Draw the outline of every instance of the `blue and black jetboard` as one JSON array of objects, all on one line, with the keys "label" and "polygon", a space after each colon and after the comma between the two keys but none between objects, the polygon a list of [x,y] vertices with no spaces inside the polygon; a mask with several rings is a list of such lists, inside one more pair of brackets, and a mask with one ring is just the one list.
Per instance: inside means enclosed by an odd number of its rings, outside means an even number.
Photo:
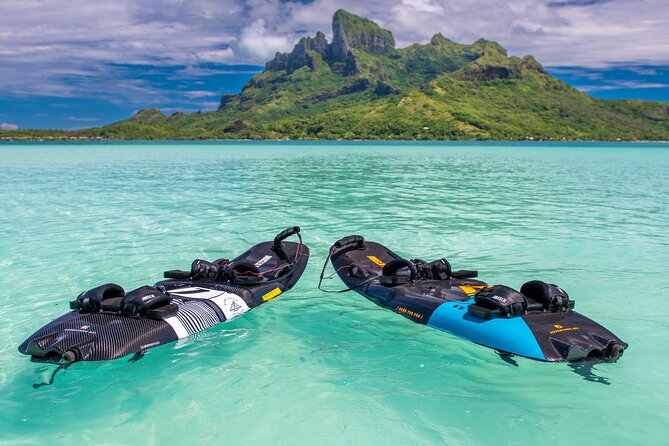
[{"label": "blue and black jetboard", "polygon": [[[111,360],[131,354],[143,353],[148,349],[184,338],[240,315],[276,297],[293,287],[301,276],[308,262],[309,248],[301,242],[300,227],[291,227],[278,234],[273,240],[258,244],[232,260],[222,259],[211,262],[199,259],[192,262],[190,271],[173,270],[163,273],[167,279],[150,286],[144,286],[126,293],[120,285],[105,284],[82,293],[70,305],[72,310],[38,330],[19,346],[19,351],[36,361],[66,364],[78,361]],[[296,234],[300,242],[287,242],[283,240]]]},{"label": "blue and black jetboard", "polygon": [[[535,280],[525,283],[519,291],[502,285],[489,286],[485,282],[475,279],[477,272],[468,270],[452,271],[449,262],[444,258],[429,263],[419,259],[406,260],[379,243],[364,240],[363,236],[355,235],[338,240],[331,248],[329,257],[336,272],[348,288],[340,291],[355,291],[382,307],[389,309],[418,323],[442,330],[494,349],[501,353],[523,356],[537,360],[555,362],[587,360],[600,361],[616,361],[628,346],[611,332],[597,323],[573,310],[574,301],[558,286]],[[321,282],[327,265],[327,260],[321,275]]]}]

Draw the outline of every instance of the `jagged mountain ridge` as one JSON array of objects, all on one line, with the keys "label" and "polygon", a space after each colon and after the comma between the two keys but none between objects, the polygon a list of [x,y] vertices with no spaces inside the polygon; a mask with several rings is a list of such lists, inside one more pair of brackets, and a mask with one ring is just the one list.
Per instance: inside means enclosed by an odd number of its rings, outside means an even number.
[{"label": "jagged mountain ridge", "polygon": [[129,120],[88,131],[92,135],[115,138],[176,138],[236,138],[415,139],[643,139],[648,140],[669,139],[669,108],[668,104],[639,101],[608,101],[595,99],[554,78],[532,57],[509,57],[505,49],[498,43],[481,39],[469,45],[456,43],[437,33],[428,43],[397,49],[392,33],[369,20],[338,9],[333,18],[333,39],[330,43],[322,32],[301,39],[290,53],[279,53],[267,63],[264,71],[251,79],[239,94],[223,96],[217,112],[165,115],[154,109],[143,110]]},{"label": "jagged mountain ridge", "polygon": [[381,28],[371,20],[358,17],[343,10],[338,10],[333,17],[333,41],[329,44],[324,34],[320,31],[313,37],[304,37],[295,46],[291,53],[277,53],[274,59],[265,64],[267,69],[273,71],[285,70],[289,73],[305,66],[313,70],[315,66],[315,62],[310,52],[316,53],[332,67],[337,63],[344,63],[350,70],[344,70],[344,74],[352,74],[356,72],[356,60],[350,49],[355,49],[374,54],[380,54],[394,50],[395,42],[391,32]]}]

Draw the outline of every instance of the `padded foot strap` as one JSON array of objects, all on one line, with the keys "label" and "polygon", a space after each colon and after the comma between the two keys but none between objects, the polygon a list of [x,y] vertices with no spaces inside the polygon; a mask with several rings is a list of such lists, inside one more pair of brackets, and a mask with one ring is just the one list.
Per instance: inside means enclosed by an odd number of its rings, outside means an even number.
[{"label": "padded foot strap", "polygon": [[172,297],[155,288],[150,286],[143,286],[126,294],[121,303],[121,312],[126,315],[132,316],[145,317],[152,319],[162,319],[165,315],[178,311],[178,306],[171,303]]},{"label": "padded foot strap", "polygon": [[[291,274],[301,254],[302,240],[299,227],[294,226],[288,228],[276,235],[269,250],[264,252],[253,250],[258,246],[265,246],[261,244],[247,251],[247,257],[236,258],[231,261],[224,259],[220,259],[213,262],[197,259],[192,262],[190,271],[172,270],[164,272],[164,277],[169,279],[186,280],[207,280],[238,285],[253,285],[280,280]],[[294,258],[289,258],[282,241],[294,235],[298,237],[298,242]],[[265,254],[260,260],[248,261],[248,255],[252,258],[259,253]],[[272,267],[259,268],[266,264],[268,260],[274,262]]]},{"label": "padded foot strap", "polygon": [[513,317],[533,311],[548,311],[552,312],[567,311],[574,308],[574,301],[570,299],[565,291],[555,285],[536,280],[525,283],[519,292],[509,287],[502,285],[497,285],[479,290],[474,297],[474,304],[469,305],[468,312],[476,316],[487,319],[499,317]]},{"label": "padded foot strap", "polygon": [[556,285],[537,280],[533,280],[525,283],[521,288],[520,292],[529,299],[539,304],[547,311],[558,311],[574,307],[574,301],[569,299],[568,294],[561,288]]},{"label": "padded foot strap", "polygon": [[[380,283],[389,286],[394,286],[409,283],[418,280],[440,280],[444,281],[453,278],[463,279],[477,277],[477,271],[462,270],[453,273],[450,264],[447,260],[442,258],[428,263],[420,259],[407,260],[405,259],[395,259],[385,265],[382,271],[382,275],[379,279]],[[409,274],[398,274],[403,268],[407,269]]]},{"label": "padded foot strap", "polygon": [[114,284],[105,284],[81,293],[76,300],[70,302],[70,308],[82,312],[97,312],[102,309],[104,301],[125,296],[125,291],[121,286]]},{"label": "padded foot strap", "polygon": [[[394,286],[414,282],[418,276],[418,272],[415,262],[404,259],[396,259],[386,263],[382,270],[382,274],[379,278],[380,283],[389,286]],[[406,268],[409,274],[398,274],[399,271]]]},{"label": "padded foot strap", "polygon": [[201,259],[197,259],[192,262],[190,271],[176,270],[172,270],[164,272],[164,277],[174,279],[192,279],[196,280],[198,279],[219,280],[224,281],[230,277],[225,267],[228,263],[227,259],[221,259],[215,262],[211,262]]},{"label": "padded foot strap", "polygon": [[495,285],[488,288],[484,288],[477,292],[474,298],[475,304],[469,306],[468,311],[474,315],[488,319],[501,316],[511,317],[524,314],[528,306],[528,302],[524,295],[509,287],[502,285]]}]

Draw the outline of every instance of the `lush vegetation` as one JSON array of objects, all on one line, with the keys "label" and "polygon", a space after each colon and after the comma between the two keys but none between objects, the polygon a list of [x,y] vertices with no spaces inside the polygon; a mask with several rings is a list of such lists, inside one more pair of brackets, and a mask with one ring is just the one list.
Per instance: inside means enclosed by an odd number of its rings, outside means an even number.
[{"label": "lush vegetation", "polygon": [[236,95],[224,95],[219,111],[166,115],[155,109],[144,109],[130,119],[104,127],[74,132],[74,136],[120,139],[524,139],[669,140],[669,104],[639,101],[609,101],[595,99],[554,78],[531,55],[524,58],[508,57],[505,49],[495,42],[480,40],[470,45],[457,44],[437,33],[427,45],[416,44],[404,49],[395,49],[392,34],[372,22],[339,10],[333,19],[334,41],[329,44],[322,33],[300,40],[291,53],[279,54]]},{"label": "lush vegetation", "polygon": [[[45,139],[64,140],[75,139],[80,136],[80,132],[75,132],[63,130],[51,129],[53,130],[0,130],[0,140],[5,139],[28,139],[32,140],[39,139]],[[88,137],[82,135],[83,139]]]}]

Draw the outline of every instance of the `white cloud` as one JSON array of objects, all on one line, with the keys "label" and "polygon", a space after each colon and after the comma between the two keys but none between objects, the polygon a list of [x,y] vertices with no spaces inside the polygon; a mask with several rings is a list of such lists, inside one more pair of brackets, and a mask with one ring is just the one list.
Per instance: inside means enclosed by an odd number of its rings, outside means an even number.
[{"label": "white cloud", "polygon": [[214,97],[220,94],[218,92],[210,91],[198,90],[194,90],[196,91],[189,91],[184,93],[186,97],[193,98]]},{"label": "white cloud", "polygon": [[65,118],[70,121],[79,122],[95,122],[100,120],[98,118],[90,117],[84,117],[68,116],[70,117]]},{"label": "white cloud", "polygon": [[419,12],[424,12],[440,14],[444,11],[440,5],[436,4],[431,0],[401,0],[402,4],[410,7]]},{"label": "white cloud", "polygon": [[71,69],[84,69],[95,63],[191,64],[200,62],[263,63],[277,51],[288,50],[300,36],[322,31],[329,35],[332,14],[339,7],[376,20],[393,31],[400,46],[427,40],[438,31],[457,41],[470,42],[481,37],[498,40],[515,54],[532,54],[548,65],[576,65],[599,66],[616,62],[669,63],[669,11],[665,0],[609,1],[593,0],[469,0],[465,2],[446,0],[318,0],[305,4],[299,1],[265,0],[159,0],[99,2],[84,0],[3,0],[0,22],[0,58],[11,63],[48,64],[51,68],[64,67],[69,60]]},{"label": "white cloud", "polygon": [[0,130],[18,130],[19,128],[19,126],[15,124],[5,123],[0,123]]},{"label": "white cloud", "polygon": [[241,56],[254,60],[266,61],[273,57],[277,51],[286,51],[290,49],[294,43],[288,40],[287,36],[270,35],[267,30],[264,19],[258,19],[242,30],[241,33],[238,46]]},{"label": "white cloud", "polygon": [[661,65],[669,64],[669,12],[665,0],[638,0],[633,2],[621,0],[564,0],[559,7],[551,7],[552,0],[512,0],[504,2],[497,0],[470,0],[463,2],[444,0],[393,0],[345,1],[317,0],[298,11],[294,11],[288,20],[294,23],[293,29],[308,28],[329,29],[329,20],[333,11],[340,7],[377,20],[394,33],[398,46],[405,46],[415,42],[425,42],[438,31],[458,42],[469,43],[481,37],[498,41],[514,55],[534,54],[546,66],[574,66],[601,67],[616,63],[656,64]]},{"label": "white cloud", "polygon": [[278,0],[118,0],[111,2],[93,2],[89,0],[2,0],[0,19],[0,94],[22,94],[70,97],[79,95],[82,88],[129,92],[141,100],[147,87],[132,80],[100,82],[115,64],[142,64],[150,66],[194,66],[208,62],[262,64],[278,51],[289,50],[301,36],[311,35],[320,30],[331,36],[331,19],[335,9],[342,8],[377,21],[394,33],[398,46],[427,41],[437,31],[456,41],[469,43],[481,37],[498,41],[516,55],[534,54],[546,67],[569,66],[602,67],[617,63],[669,65],[669,10],[665,0],[606,0],[467,0],[316,0],[309,2]]},{"label": "white cloud", "polygon": [[204,62],[211,62],[224,63],[232,61],[234,57],[234,51],[230,48],[223,49],[211,50],[202,51],[197,54],[199,58]]},{"label": "white cloud", "polygon": [[669,84],[663,83],[656,83],[633,81],[616,81],[601,85],[589,85],[579,86],[578,88],[583,91],[589,92],[613,90],[628,89],[662,89],[669,88]]}]

